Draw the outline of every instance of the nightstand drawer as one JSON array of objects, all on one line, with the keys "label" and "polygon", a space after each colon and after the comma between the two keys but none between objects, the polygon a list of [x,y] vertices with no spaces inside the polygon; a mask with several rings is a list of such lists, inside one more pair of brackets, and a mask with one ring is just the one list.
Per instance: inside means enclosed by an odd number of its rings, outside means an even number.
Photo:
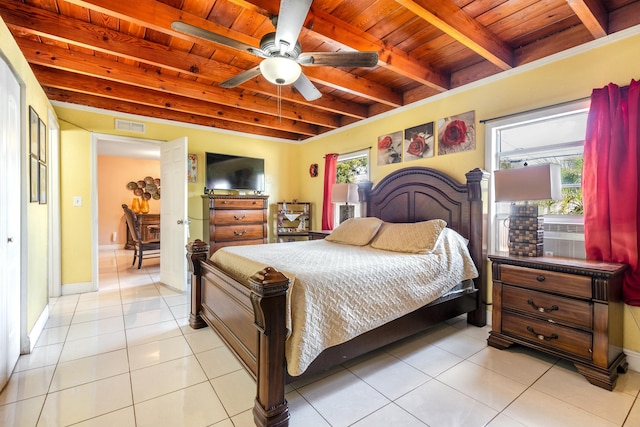
[{"label": "nightstand drawer", "polygon": [[265,226],[262,224],[246,224],[248,225],[226,226],[219,226],[215,228],[214,239],[216,242],[221,241],[260,239],[264,237],[264,230]]},{"label": "nightstand drawer", "polygon": [[264,223],[264,210],[219,210],[215,212],[215,216],[212,222],[216,225],[233,225],[249,223]]},{"label": "nightstand drawer", "polygon": [[592,334],[545,321],[530,318],[507,312],[503,312],[502,317],[503,333],[545,346],[555,348],[589,360],[592,360]]},{"label": "nightstand drawer", "polygon": [[511,286],[504,285],[502,289],[503,309],[508,309],[520,311],[526,314],[531,314],[543,318],[543,319],[588,329],[592,329],[592,303],[587,301],[573,299]]},{"label": "nightstand drawer", "polygon": [[504,283],[520,285],[533,289],[590,299],[592,295],[591,277],[550,271],[507,265],[500,266],[500,280]]}]

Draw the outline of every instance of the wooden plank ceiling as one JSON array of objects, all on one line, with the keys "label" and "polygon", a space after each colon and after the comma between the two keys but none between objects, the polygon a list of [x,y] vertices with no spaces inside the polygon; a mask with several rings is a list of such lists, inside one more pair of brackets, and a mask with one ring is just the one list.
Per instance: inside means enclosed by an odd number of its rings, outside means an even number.
[{"label": "wooden plank ceiling", "polygon": [[185,22],[258,48],[261,36],[275,30],[271,19],[278,14],[279,0],[23,0],[0,0],[0,13],[50,99],[115,111],[291,140],[302,140],[437,94],[605,36],[640,23],[640,0],[314,0],[299,37],[303,52],[374,51],[380,56],[377,66],[370,68],[338,68],[323,66],[303,66],[303,72],[323,94],[318,100],[308,102],[291,86],[278,87],[259,76],[231,89],[221,88],[218,83],[259,64],[261,57],[178,32],[170,27],[174,20]]}]

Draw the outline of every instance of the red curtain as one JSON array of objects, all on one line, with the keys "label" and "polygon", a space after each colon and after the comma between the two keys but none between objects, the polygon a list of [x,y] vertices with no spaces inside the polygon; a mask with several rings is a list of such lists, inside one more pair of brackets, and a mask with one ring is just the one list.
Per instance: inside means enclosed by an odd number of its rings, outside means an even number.
[{"label": "red curtain", "polygon": [[323,197],[322,222],[322,230],[333,230],[334,226],[334,212],[333,205],[331,202],[331,194],[333,186],[336,181],[336,173],[338,154],[334,153],[325,154],[324,194]]},{"label": "red curtain", "polygon": [[623,287],[623,298],[628,305],[640,306],[639,230],[640,226],[639,210],[640,205],[638,168],[640,161],[640,81],[632,80],[630,86],[620,87],[612,83],[603,88],[593,90],[588,118],[584,154],[583,177],[582,181],[585,230],[585,241],[587,258],[591,259],[629,264]]}]

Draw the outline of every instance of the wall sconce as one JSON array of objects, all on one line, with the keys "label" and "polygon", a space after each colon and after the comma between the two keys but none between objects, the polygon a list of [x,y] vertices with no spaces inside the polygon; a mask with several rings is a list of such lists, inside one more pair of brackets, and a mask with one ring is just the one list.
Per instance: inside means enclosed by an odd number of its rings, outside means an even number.
[{"label": "wall sconce", "polygon": [[355,216],[355,207],[353,203],[359,203],[358,185],[349,183],[338,183],[333,185],[331,196],[331,202],[335,204],[346,203],[339,207],[339,217],[340,223]]},{"label": "wall sconce", "polygon": [[538,205],[527,202],[539,200],[557,200],[562,198],[560,164],[545,164],[544,165],[528,166],[516,169],[507,169],[494,171],[495,189],[495,202],[526,202],[522,204],[513,203],[510,208],[509,221],[509,256],[543,256],[544,222],[543,217],[539,215]]}]

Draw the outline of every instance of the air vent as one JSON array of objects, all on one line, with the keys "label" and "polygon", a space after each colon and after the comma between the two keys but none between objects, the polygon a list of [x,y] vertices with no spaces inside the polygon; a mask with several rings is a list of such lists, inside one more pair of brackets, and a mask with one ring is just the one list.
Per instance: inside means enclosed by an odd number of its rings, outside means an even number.
[{"label": "air vent", "polygon": [[115,128],[118,130],[133,132],[140,133],[145,133],[146,127],[144,123],[117,119],[115,119]]}]

